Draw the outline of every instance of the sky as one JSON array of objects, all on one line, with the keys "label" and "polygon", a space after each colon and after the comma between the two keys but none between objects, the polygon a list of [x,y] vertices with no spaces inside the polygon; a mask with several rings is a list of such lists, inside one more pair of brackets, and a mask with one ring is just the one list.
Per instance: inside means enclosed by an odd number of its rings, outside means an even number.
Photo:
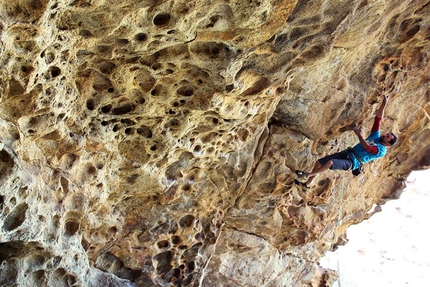
[{"label": "sky", "polygon": [[339,280],[332,287],[405,287],[429,286],[430,278],[430,236],[429,231],[430,213],[430,170],[412,172],[407,181],[407,186],[398,200],[392,200],[381,206],[383,211],[373,215],[370,219],[349,227],[347,233],[348,243],[344,246],[340,246],[336,252],[328,252],[320,262],[322,266],[339,271]]}]

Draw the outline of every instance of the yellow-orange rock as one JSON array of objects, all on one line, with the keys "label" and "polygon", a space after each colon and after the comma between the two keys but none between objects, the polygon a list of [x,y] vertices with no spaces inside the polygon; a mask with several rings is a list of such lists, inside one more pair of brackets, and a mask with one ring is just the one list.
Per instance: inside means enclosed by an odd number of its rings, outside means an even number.
[{"label": "yellow-orange rock", "polygon": [[[331,286],[337,276],[335,271],[322,269],[318,262],[325,252],[347,242],[347,228],[382,210],[385,202],[399,197],[410,171],[430,167],[429,91],[430,73],[430,2],[426,0],[409,1],[391,0],[370,1],[240,0],[229,1],[89,0],[52,1],[44,0],[2,0],[0,6],[0,286]],[[355,178],[348,172],[329,172],[319,176],[310,190],[306,192],[294,185],[295,169],[310,170],[317,158],[355,144],[356,138],[350,130],[357,125],[369,126],[384,94],[391,96],[382,128],[399,134],[399,141],[384,158],[366,166],[366,174]]]}]

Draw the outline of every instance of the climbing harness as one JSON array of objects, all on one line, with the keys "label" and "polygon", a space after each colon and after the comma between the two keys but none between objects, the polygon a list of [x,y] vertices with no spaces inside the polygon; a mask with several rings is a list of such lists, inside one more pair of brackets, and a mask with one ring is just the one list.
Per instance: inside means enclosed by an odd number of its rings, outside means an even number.
[{"label": "climbing harness", "polygon": [[349,155],[349,154],[353,154],[358,161],[360,162],[360,166],[357,168],[351,171],[354,176],[357,176],[364,173],[364,163],[360,156],[354,151],[352,147],[347,147],[346,151],[348,152],[348,157]]}]

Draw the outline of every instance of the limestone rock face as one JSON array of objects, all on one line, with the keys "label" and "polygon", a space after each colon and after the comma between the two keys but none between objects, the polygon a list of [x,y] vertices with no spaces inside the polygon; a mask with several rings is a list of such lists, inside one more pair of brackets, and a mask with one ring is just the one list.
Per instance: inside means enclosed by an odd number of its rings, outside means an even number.
[{"label": "limestone rock face", "polygon": [[[409,172],[430,167],[429,91],[430,73],[430,1],[388,0],[367,1],[243,0],[215,1],[161,0],[1,0],[0,8],[0,286],[331,286],[337,276],[335,271],[322,269],[318,262],[325,252],[347,242],[347,228],[368,218],[388,200],[399,198]],[[355,177],[349,172],[328,172],[319,176],[307,193],[294,184],[295,169],[310,170],[316,159],[354,144],[357,138],[350,130],[357,125],[369,127],[384,94],[391,95],[382,129],[398,133],[399,140],[382,159],[367,165],[364,176]]]}]

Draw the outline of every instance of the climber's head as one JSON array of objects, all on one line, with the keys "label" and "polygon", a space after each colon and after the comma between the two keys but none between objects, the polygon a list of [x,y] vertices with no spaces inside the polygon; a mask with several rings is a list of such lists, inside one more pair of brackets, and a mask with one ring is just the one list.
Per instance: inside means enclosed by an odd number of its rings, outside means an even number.
[{"label": "climber's head", "polygon": [[381,143],[386,146],[390,146],[394,145],[397,141],[397,137],[394,133],[390,132],[383,135],[381,135],[380,140]]}]

